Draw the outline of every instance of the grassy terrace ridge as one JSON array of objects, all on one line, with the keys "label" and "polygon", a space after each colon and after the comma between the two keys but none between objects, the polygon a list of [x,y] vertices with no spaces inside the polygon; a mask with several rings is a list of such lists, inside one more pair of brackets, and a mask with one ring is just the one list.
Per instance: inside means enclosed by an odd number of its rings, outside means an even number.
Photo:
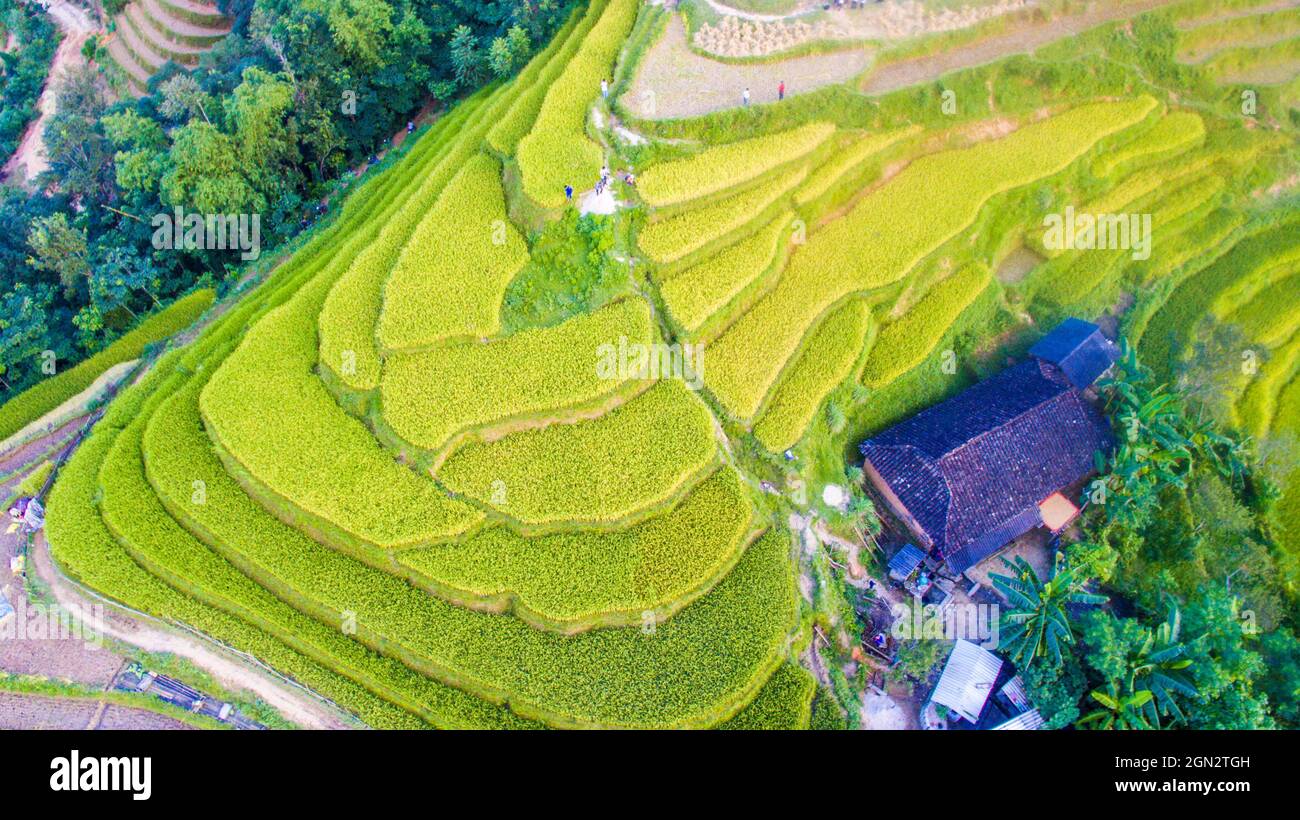
[{"label": "grassy terrace ridge", "polygon": [[510,612],[536,626],[571,633],[595,626],[642,626],[647,612],[666,619],[711,588],[734,566],[747,545],[753,524],[751,506],[736,472],[724,467],[699,484],[673,509],[626,529],[604,533],[570,532],[526,538],[503,526],[491,527],[460,543],[403,551],[395,557],[411,582],[447,600],[484,611]]},{"label": "grassy terrace ridge", "polygon": [[547,91],[532,128],[518,143],[517,155],[524,191],[531,200],[543,208],[558,208],[565,203],[565,185],[572,186],[575,191],[587,190],[597,182],[603,162],[601,148],[586,134],[588,107],[603,78],[611,78],[615,60],[636,19],[640,4],[637,0],[606,0],[602,13],[574,57]]},{"label": "grassy terrace ridge", "polygon": [[175,301],[168,307],[147,317],[137,326],[104,349],[68,370],[59,372],[6,401],[0,408],[0,441],[3,441],[87,388],[103,373],[113,366],[139,357],[148,345],[156,343],[188,327],[213,304],[215,293],[209,289],[201,289]]}]

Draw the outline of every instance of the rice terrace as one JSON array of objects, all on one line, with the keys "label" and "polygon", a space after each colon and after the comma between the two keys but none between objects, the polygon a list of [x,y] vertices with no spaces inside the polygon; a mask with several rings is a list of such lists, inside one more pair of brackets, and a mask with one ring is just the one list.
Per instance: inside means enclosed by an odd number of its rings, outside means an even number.
[{"label": "rice terrace", "polygon": [[[168,728],[460,729],[1300,729],[1300,0],[521,0],[488,4],[418,0],[65,0],[95,27],[75,34],[42,0],[0,0],[0,151],[44,157],[39,175],[5,171],[0,200],[0,493],[5,499],[0,614],[0,726]],[[94,617],[101,655],[27,628],[36,609]],[[187,236],[181,216],[256,228],[257,248]]]}]

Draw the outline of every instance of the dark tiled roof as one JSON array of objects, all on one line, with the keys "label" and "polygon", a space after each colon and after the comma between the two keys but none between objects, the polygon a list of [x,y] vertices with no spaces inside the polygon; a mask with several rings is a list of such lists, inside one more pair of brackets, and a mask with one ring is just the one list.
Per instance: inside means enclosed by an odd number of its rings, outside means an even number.
[{"label": "dark tiled roof", "polygon": [[1060,366],[1074,386],[1083,389],[1091,386],[1119,357],[1117,346],[1104,336],[1096,325],[1076,318],[1067,318],[1030,349],[1030,355]]},{"label": "dark tiled roof", "polygon": [[861,450],[925,532],[952,570],[960,573],[1040,523],[1038,504],[1052,494],[1082,479],[1093,470],[1094,451],[1108,449],[1112,440],[1107,422],[1058,367],[1036,358],[1008,369],[862,443]]}]

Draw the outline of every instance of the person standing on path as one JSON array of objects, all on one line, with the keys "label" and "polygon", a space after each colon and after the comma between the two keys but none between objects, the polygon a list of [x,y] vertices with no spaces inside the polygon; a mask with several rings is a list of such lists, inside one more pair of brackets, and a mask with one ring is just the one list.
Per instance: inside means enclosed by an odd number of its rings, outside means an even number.
[{"label": "person standing on path", "polygon": [[609,88],[609,84],[608,79],[602,77],[601,84],[601,94],[603,99],[608,99]]},{"label": "person standing on path", "polygon": [[779,83],[778,90],[778,100],[784,100],[786,88],[784,81],[783,80]]},{"label": "person standing on path", "polygon": [[742,97],[742,101],[743,105],[747,107],[750,103],[750,91],[748,87],[746,87],[743,92]]}]

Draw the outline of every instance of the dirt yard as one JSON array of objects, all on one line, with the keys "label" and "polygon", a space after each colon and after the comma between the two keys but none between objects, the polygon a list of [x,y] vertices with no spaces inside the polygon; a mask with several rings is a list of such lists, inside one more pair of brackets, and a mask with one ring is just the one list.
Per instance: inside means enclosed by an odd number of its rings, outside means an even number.
[{"label": "dirt yard", "polygon": [[638,118],[657,120],[686,118],[741,105],[744,88],[751,90],[751,102],[755,104],[776,101],[778,84],[784,81],[791,96],[849,80],[870,65],[873,56],[865,49],[799,57],[775,63],[733,64],[716,61],[694,53],[687,44],[685,26],[680,16],[674,16],[660,40],[643,57],[633,83],[620,102]]}]

